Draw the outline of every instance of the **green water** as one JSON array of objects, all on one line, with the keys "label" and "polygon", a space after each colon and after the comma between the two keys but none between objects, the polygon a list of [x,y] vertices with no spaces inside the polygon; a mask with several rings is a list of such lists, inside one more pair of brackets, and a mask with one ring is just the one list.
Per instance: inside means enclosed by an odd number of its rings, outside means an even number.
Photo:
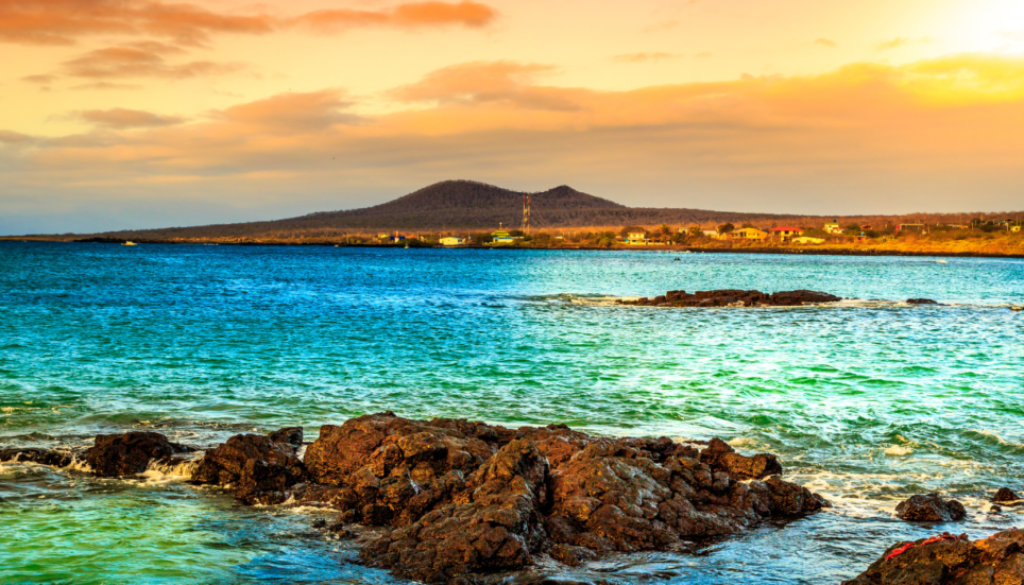
[{"label": "green water", "polygon": [[[891,510],[905,496],[933,489],[963,499],[971,514],[967,522],[946,528],[979,536],[1022,522],[1018,512],[990,517],[984,497],[1003,484],[1024,490],[1024,315],[1007,310],[1008,303],[1024,304],[1024,262],[1016,260],[717,255],[698,254],[176,246],[117,246],[0,243],[0,446],[87,446],[95,434],[136,428],[158,430],[179,441],[209,446],[239,432],[302,424],[311,440],[318,426],[385,409],[410,417],[457,416],[510,425],[563,423],[601,433],[727,439],[742,450],[769,450],[780,454],[790,479],[809,486],[837,503],[833,511],[783,527],[767,526],[750,535],[710,546],[698,555],[640,555],[608,559],[604,579],[684,583],[831,583],[856,574],[893,541],[934,532],[893,520]],[[305,509],[244,509],[214,490],[197,490],[168,475],[133,483],[97,481],[82,473],[19,465],[0,465],[0,583],[392,583],[388,574],[355,566],[352,545],[327,540],[314,530]],[[666,310],[614,306],[612,298],[717,288],[816,289],[851,298],[835,308]],[[901,300],[929,297],[949,306],[908,308]]]}]

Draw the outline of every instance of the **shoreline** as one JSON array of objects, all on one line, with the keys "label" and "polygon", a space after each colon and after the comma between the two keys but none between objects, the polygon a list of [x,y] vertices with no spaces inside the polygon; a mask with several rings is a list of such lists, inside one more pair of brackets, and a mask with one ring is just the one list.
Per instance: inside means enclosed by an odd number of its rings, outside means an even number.
[{"label": "shoreline", "polygon": [[[431,244],[410,245],[409,249],[456,249],[536,251],[555,250],[579,251],[620,252],[630,251],[684,253],[785,255],[876,257],[988,258],[993,259],[1024,259],[1024,254],[1005,254],[986,252],[913,251],[905,250],[834,248],[728,247],[674,246],[627,246],[606,247],[585,245],[549,247],[466,245],[449,247]],[[231,242],[136,240],[139,245],[177,245],[250,247],[255,246],[282,247],[323,247],[393,249],[406,249],[402,244],[353,243],[337,242],[287,242],[279,241],[257,242]],[[120,245],[122,241],[109,241],[105,242],[16,237],[0,237],[0,243],[40,243]]]}]

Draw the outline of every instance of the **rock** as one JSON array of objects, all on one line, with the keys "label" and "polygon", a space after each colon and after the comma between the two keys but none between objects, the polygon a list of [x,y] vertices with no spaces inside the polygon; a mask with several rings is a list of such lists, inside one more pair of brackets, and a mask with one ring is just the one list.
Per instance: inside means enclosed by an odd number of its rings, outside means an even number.
[{"label": "rock", "polygon": [[292,429],[286,429],[286,434],[279,431],[268,436],[255,434],[244,434],[233,436],[225,443],[207,452],[192,476],[192,482],[198,484],[210,484],[234,487],[236,497],[246,503],[269,505],[282,503],[291,496],[290,488],[306,479],[306,469],[296,455],[296,449],[292,441],[280,441],[282,436],[292,439],[296,436]]},{"label": "rock", "polygon": [[1024,582],[1024,531],[1013,529],[993,535],[987,539],[971,542],[964,536],[945,535],[892,546],[862,574],[852,580],[846,581],[842,585],[940,585],[1019,584]]},{"label": "rock", "polygon": [[272,442],[282,445],[287,445],[293,447],[296,452],[303,446],[303,440],[304,436],[302,427],[289,427],[270,433],[268,436]]},{"label": "rock", "polygon": [[1016,493],[1007,487],[1003,487],[998,490],[991,501],[1000,503],[1017,501],[1021,499]]},{"label": "rock", "polygon": [[68,451],[34,448],[10,448],[0,450],[0,462],[17,462],[32,463],[56,467],[65,467],[71,464],[74,460],[73,455]]},{"label": "rock", "polygon": [[939,305],[939,303],[935,301],[930,299],[920,298],[913,298],[906,301],[908,305]]},{"label": "rock", "polygon": [[[429,582],[477,582],[476,574],[521,569],[533,563],[536,555],[546,552],[554,559],[569,565],[580,564],[602,552],[681,549],[686,539],[734,534],[753,527],[766,519],[800,517],[829,505],[819,496],[775,477],[764,481],[744,481],[782,473],[782,467],[772,455],[741,456],[720,440],[712,440],[704,451],[663,438],[651,439],[593,437],[562,426],[510,430],[492,426],[493,433],[475,433],[487,448],[498,450],[490,458],[481,450],[477,470],[468,473],[449,464],[450,451],[426,448],[436,442],[465,447],[465,428],[438,421],[419,423],[385,414],[359,418],[320,435],[327,443],[306,452],[332,453],[319,460],[323,470],[346,470],[348,475],[331,474],[340,484],[330,488],[312,488],[308,492],[349,511],[349,519],[369,524],[388,524],[396,528],[364,549],[360,556],[371,565],[394,570],[399,576]],[[429,452],[433,470],[451,481],[444,490],[437,490],[437,476],[427,476],[424,484],[408,481],[409,467]],[[357,469],[347,457],[346,440],[366,449],[376,445],[365,460],[391,462],[387,473],[371,464]],[[398,444],[398,436],[416,440],[399,454],[388,447]],[[419,506],[411,502],[426,497]]]},{"label": "rock", "polygon": [[434,510],[413,524],[396,530],[372,543],[361,551],[360,558],[374,566],[392,569],[397,576],[429,582],[452,582],[470,573],[503,571],[521,569],[531,563],[531,554],[539,550],[544,540],[544,532],[538,518],[548,498],[547,485],[549,466],[540,451],[530,442],[520,439],[507,444],[473,474],[467,483],[467,488],[453,503]]},{"label": "rock", "polygon": [[171,443],[163,434],[152,432],[131,431],[118,435],[100,435],[96,437],[94,446],[85,451],[85,460],[95,474],[102,477],[122,477],[140,474],[145,471],[150,462],[156,460],[168,459],[175,454],[189,451],[186,447]]},{"label": "rock", "polygon": [[724,471],[736,480],[763,479],[772,475],[781,475],[783,470],[776,457],[770,454],[759,454],[752,457],[748,457],[737,454],[732,447],[720,439],[715,438],[710,441],[708,447],[700,453],[700,459],[703,463],[707,463],[712,469]]},{"label": "rock", "polygon": [[994,505],[990,507],[989,512],[991,514],[998,514],[1002,512],[1002,508],[998,505]]},{"label": "rock", "polygon": [[701,291],[689,294],[684,291],[670,291],[664,295],[652,299],[644,298],[632,301],[621,300],[618,304],[640,306],[679,307],[764,307],[797,306],[838,302],[842,298],[826,293],[803,290],[778,292],[770,294],[752,290],[717,290],[713,291]]},{"label": "rock", "polygon": [[959,521],[965,517],[966,512],[962,504],[956,500],[945,500],[937,494],[932,493],[925,495],[916,495],[899,504],[896,509],[896,516],[901,519],[913,522],[946,522]]}]

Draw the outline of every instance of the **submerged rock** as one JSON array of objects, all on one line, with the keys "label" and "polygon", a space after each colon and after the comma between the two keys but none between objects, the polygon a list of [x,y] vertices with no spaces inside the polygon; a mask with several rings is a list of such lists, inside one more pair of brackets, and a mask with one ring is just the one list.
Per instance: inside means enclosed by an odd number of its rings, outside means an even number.
[{"label": "submerged rock", "polygon": [[966,517],[966,512],[962,504],[956,500],[945,500],[938,494],[932,493],[925,495],[916,495],[899,504],[896,509],[896,516],[901,519],[913,522],[947,522],[958,521]]},{"label": "submerged rock", "polygon": [[153,432],[131,431],[118,435],[98,435],[95,440],[95,444],[85,452],[85,460],[95,474],[102,477],[124,477],[143,473],[152,461],[168,459],[177,453],[188,452],[188,447],[172,443],[162,434]]},{"label": "submerged rock", "polygon": [[1004,486],[997,491],[993,498],[993,502],[1001,503],[1017,501],[1021,499],[1014,491]]},{"label": "submerged rock", "polygon": [[670,291],[665,295],[652,298],[643,298],[632,301],[618,301],[624,305],[690,308],[706,307],[767,307],[798,306],[839,302],[842,298],[827,293],[804,290],[778,292],[769,294],[753,290],[717,290],[713,291],[699,291],[691,294],[684,291]]},{"label": "submerged rock", "polygon": [[236,497],[246,503],[268,505],[282,503],[291,496],[289,488],[305,480],[307,473],[302,462],[297,456],[297,451],[302,442],[302,431],[298,428],[289,428],[266,435],[244,434],[233,436],[225,443],[207,452],[191,477],[196,484],[210,484],[234,487]]},{"label": "submerged rock", "polygon": [[318,439],[307,449],[305,461],[312,481],[321,483],[296,489],[296,500],[327,503],[341,510],[344,519],[393,529],[365,547],[360,556],[368,564],[393,570],[402,577],[431,582],[461,582],[475,574],[517,570],[532,564],[539,553],[569,564],[579,564],[602,552],[683,549],[685,539],[734,534],[754,527],[766,519],[801,517],[829,504],[802,487],[771,477],[783,469],[772,455],[741,456],[720,440],[713,440],[704,451],[663,438],[651,439],[594,437],[562,426],[514,430],[457,420],[413,421],[385,413],[353,419],[340,426],[324,426]]},{"label": "submerged rock", "polygon": [[12,448],[0,450],[0,462],[14,462],[33,463],[43,465],[58,467],[65,467],[71,464],[74,460],[73,455],[67,451],[36,448]]},{"label": "submerged rock", "polygon": [[1013,529],[995,535],[983,540],[969,541],[965,535],[957,536],[946,534],[940,536],[892,546],[862,574],[852,580],[846,581],[842,585],[936,585],[1019,584],[1024,582],[1024,531]]}]

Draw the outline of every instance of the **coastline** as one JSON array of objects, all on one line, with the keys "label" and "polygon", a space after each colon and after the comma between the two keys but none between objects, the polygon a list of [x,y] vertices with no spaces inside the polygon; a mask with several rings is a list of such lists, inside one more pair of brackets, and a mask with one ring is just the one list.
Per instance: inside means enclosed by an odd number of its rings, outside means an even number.
[{"label": "coastline", "polygon": [[[450,247],[419,242],[410,244],[409,248],[460,249],[480,249],[510,251],[545,250],[572,250],[608,252],[640,251],[647,252],[780,255],[833,256],[886,257],[982,258],[1001,259],[1024,259],[1024,253],[1000,253],[976,251],[912,250],[878,248],[832,247],[790,247],[768,246],[753,247],[727,246],[619,246],[609,247],[589,245],[532,246],[518,245],[495,246],[485,245],[466,245]],[[299,247],[380,248],[405,249],[405,244],[359,243],[349,243],[341,241],[298,242],[277,240],[257,241],[217,241],[195,240],[186,241],[164,240],[141,240],[134,240],[137,244],[152,245],[244,246]],[[102,242],[52,238],[0,236],[0,243],[63,243],[120,245],[122,240]]]}]

